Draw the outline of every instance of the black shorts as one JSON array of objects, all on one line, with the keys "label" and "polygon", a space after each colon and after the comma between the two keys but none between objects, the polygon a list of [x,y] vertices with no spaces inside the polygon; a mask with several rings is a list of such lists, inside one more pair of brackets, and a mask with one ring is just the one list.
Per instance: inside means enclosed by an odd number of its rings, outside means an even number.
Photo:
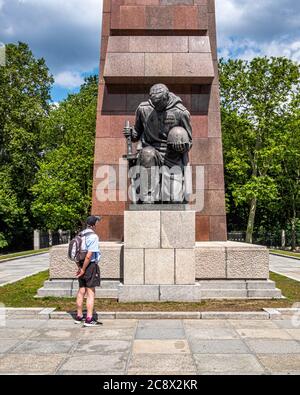
[{"label": "black shorts", "polygon": [[100,270],[99,265],[93,262],[88,265],[88,266],[84,275],[78,279],[79,281],[79,288],[92,288],[99,287],[101,283],[100,276]]}]

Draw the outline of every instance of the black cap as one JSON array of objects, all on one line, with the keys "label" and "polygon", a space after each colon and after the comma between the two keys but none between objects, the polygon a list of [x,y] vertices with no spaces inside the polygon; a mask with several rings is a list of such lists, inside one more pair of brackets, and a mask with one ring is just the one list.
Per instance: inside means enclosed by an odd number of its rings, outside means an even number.
[{"label": "black cap", "polygon": [[98,216],[91,216],[89,217],[88,217],[86,222],[88,226],[95,226],[97,222],[101,221],[102,217]]}]

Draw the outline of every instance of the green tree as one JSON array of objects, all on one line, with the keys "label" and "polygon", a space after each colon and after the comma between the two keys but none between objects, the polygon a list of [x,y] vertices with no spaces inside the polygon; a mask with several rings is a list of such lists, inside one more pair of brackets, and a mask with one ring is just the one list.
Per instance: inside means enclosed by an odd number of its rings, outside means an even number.
[{"label": "green tree", "polygon": [[246,241],[252,243],[256,215],[258,204],[268,205],[275,202],[278,198],[278,186],[276,180],[276,175],[280,170],[284,147],[282,143],[282,134],[284,133],[283,122],[288,111],[291,99],[291,93],[299,88],[299,66],[290,60],[282,57],[269,59],[265,58],[255,58],[251,62],[239,60],[220,61],[220,75],[222,106],[222,122],[223,128],[225,164],[229,198],[234,204],[248,207],[247,230]]},{"label": "green tree", "polygon": [[37,164],[41,151],[40,144],[42,120],[49,114],[50,90],[53,80],[43,59],[36,59],[27,44],[20,43],[16,45],[12,44],[6,45],[6,65],[0,68],[0,169],[2,190],[0,196],[0,219],[2,246],[8,244],[13,236],[17,233],[14,224],[18,216],[18,232],[23,227],[24,235],[28,234],[33,224],[30,208],[32,199],[31,189],[37,169]]},{"label": "green tree", "polygon": [[44,156],[39,162],[39,170],[37,174],[35,184],[32,188],[34,199],[32,206],[32,212],[41,227],[55,231],[61,229],[77,230],[82,220],[90,212],[91,204],[94,152],[98,82],[97,77],[89,77],[78,94],[71,95],[56,108],[52,110],[49,119],[45,122],[43,134],[44,146]]}]

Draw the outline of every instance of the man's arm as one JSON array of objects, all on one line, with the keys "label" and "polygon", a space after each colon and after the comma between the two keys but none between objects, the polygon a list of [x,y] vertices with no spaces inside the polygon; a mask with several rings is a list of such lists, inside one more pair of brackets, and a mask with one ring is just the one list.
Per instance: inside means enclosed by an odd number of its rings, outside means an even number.
[{"label": "man's arm", "polygon": [[93,253],[92,251],[88,251],[82,268],[80,268],[77,274],[77,278],[82,277],[85,273],[88,266],[90,264]]}]

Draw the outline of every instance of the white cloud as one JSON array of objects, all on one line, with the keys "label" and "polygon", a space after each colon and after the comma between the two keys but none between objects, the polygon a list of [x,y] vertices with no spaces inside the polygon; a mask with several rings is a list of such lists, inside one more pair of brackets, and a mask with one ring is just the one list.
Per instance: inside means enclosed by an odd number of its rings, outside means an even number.
[{"label": "white cloud", "polygon": [[299,46],[300,26],[300,2],[293,0],[261,0],[257,1],[249,0],[216,0],[217,12],[218,43],[220,56],[225,58],[232,57],[237,57],[249,60],[255,56],[286,56],[296,61],[300,62],[300,50]]},{"label": "white cloud", "polygon": [[84,83],[84,79],[79,72],[64,71],[55,75],[55,81],[56,85],[60,86],[60,87],[68,89],[72,89],[76,88]]}]

